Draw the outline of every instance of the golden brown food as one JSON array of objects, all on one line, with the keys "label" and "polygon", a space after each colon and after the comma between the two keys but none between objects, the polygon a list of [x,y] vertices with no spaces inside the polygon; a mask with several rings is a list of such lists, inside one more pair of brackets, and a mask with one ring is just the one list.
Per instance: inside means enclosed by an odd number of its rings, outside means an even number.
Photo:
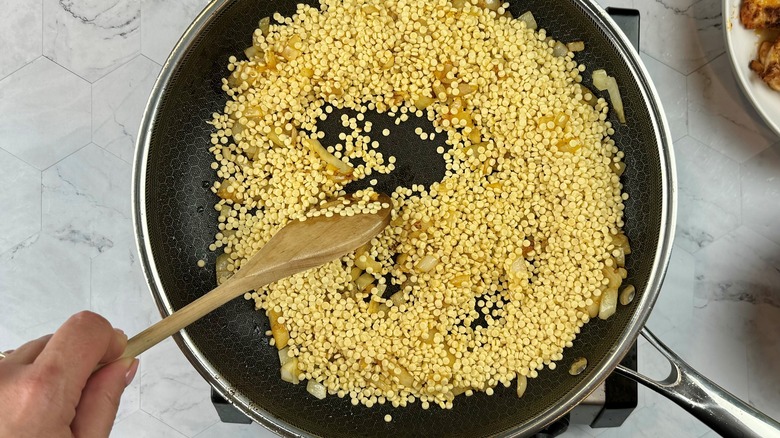
[{"label": "golden brown food", "polygon": [[775,42],[769,41],[763,42],[760,46],[757,60],[753,60],[750,65],[751,70],[757,73],[761,79],[765,81],[772,89],[780,91],[780,36]]},{"label": "golden brown food", "polygon": [[763,29],[776,27],[780,27],[780,0],[743,0],[740,13],[740,19],[744,26],[749,29]]}]

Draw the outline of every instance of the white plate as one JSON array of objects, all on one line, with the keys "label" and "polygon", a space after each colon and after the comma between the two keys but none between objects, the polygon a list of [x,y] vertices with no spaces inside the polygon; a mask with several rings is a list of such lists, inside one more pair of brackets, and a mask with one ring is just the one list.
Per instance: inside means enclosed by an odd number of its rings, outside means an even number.
[{"label": "white plate", "polygon": [[780,92],[772,90],[753,72],[749,68],[750,61],[756,58],[760,36],[754,31],[746,29],[741,23],[739,16],[739,7],[742,0],[723,0],[723,7],[724,29],[727,48],[732,66],[738,81],[744,93],[767,124],[774,132],[780,135]]}]

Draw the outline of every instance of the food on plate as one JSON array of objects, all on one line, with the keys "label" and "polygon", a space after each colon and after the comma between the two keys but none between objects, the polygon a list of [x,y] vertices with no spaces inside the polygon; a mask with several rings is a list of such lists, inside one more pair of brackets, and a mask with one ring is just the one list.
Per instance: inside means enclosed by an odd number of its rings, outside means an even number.
[{"label": "food on plate", "polygon": [[[773,42],[773,37],[759,42],[757,59],[752,60],[749,66],[770,88],[780,92],[780,33]],[[780,28],[780,0],[743,0],[740,11],[740,20],[747,29],[765,29]]]},{"label": "food on plate", "polygon": [[780,35],[775,42],[765,41],[760,44],[758,55],[758,59],[752,61],[750,65],[751,70],[758,74],[761,79],[769,86],[776,91],[780,91]]},{"label": "food on plate", "polygon": [[780,0],[742,0],[740,12],[740,19],[744,26],[749,29],[763,29],[775,27],[780,27]]},{"label": "food on plate", "polygon": [[[224,281],[289,221],[311,216],[313,211],[337,212],[348,183],[394,172],[396,160],[391,143],[380,152],[379,143],[393,140],[364,118],[371,111],[390,114],[398,125],[417,115],[432,122],[433,132],[415,132],[422,140],[416,147],[433,147],[444,159],[447,171],[440,183],[397,188],[392,195],[392,223],[370,243],[343,258],[244,295],[271,319],[270,342],[278,348],[282,379],[295,384],[307,380],[307,390],[318,399],[327,394],[350,398],[353,404],[405,406],[418,400],[425,410],[434,404],[451,409],[456,396],[481,391],[491,396],[498,385],[509,387],[516,380],[518,398],[543,368],[554,369],[585,323],[614,314],[631,247],[622,229],[625,195],[619,178],[626,167],[613,140],[608,103],[580,84],[585,67],[575,60],[576,40],[570,47],[549,37],[529,11],[514,20],[503,5],[494,1],[432,0],[322,0],[320,9],[300,4],[294,16],[261,20],[243,60],[232,56],[222,87],[228,97],[224,110],[213,115],[212,147],[219,230],[210,249],[218,252],[217,282]],[[358,114],[339,116],[346,130],[337,144],[325,144],[317,123],[346,108]],[[352,202],[371,202],[377,194],[370,188],[352,193]]]}]

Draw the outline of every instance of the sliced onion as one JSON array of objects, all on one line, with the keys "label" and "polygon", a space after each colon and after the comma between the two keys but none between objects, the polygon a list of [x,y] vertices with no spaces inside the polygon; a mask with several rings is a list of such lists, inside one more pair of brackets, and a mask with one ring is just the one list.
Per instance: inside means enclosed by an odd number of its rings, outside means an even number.
[{"label": "sliced onion", "polygon": [[290,383],[297,384],[300,382],[298,375],[299,374],[298,365],[298,358],[292,358],[281,367],[280,374],[282,380]]},{"label": "sliced onion", "polygon": [[573,52],[577,52],[584,51],[585,49],[585,43],[582,41],[574,41],[576,42],[571,42],[566,44],[567,47],[569,51]]},{"label": "sliced onion", "polygon": [[569,51],[566,45],[559,41],[556,41],[556,42],[553,48],[553,55],[556,57],[563,57],[567,55]]},{"label": "sliced onion", "polygon": [[517,380],[517,396],[521,398],[524,394],[527,388],[527,377],[522,375],[518,375]]},{"label": "sliced onion", "polygon": [[283,366],[293,358],[288,354],[289,350],[289,347],[286,347],[278,351],[278,355],[280,360],[280,366]]},{"label": "sliced onion", "polygon": [[390,299],[396,307],[397,307],[405,303],[404,295],[402,291],[400,291],[393,294],[390,298]]},{"label": "sliced onion", "polygon": [[250,46],[244,50],[244,53],[247,58],[247,59],[252,60],[252,59],[255,55],[257,52],[257,50],[255,46]]},{"label": "sliced onion", "polygon": [[324,161],[335,168],[339,174],[347,176],[352,175],[353,167],[337,158],[326,150],[317,139],[305,138],[301,140],[304,145],[314,152]]},{"label": "sliced onion", "polygon": [[599,296],[591,296],[592,303],[585,308],[588,314],[589,318],[594,318],[598,316],[599,312],[600,304],[603,293]]},{"label": "sliced onion", "polygon": [[270,30],[270,17],[265,17],[261,19],[260,18],[258,26],[261,31],[263,36],[267,36]]},{"label": "sliced onion", "polygon": [[438,258],[432,255],[426,255],[416,264],[416,269],[422,272],[429,272],[435,268],[439,261]]},{"label": "sliced onion", "polygon": [[618,85],[615,78],[610,76],[608,79],[607,89],[609,93],[613,108],[617,116],[620,123],[625,124],[626,120],[624,108],[621,95],[619,89]]},{"label": "sliced onion", "polygon": [[592,75],[593,86],[600,91],[605,91],[608,86],[608,76],[605,70],[595,70]]},{"label": "sliced onion", "polygon": [[615,287],[607,290],[603,293],[599,308],[599,313],[598,315],[600,319],[605,320],[612,316],[616,312],[618,296],[618,291]]},{"label": "sliced onion", "polygon": [[533,15],[530,11],[527,11],[519,17],[517,19],[525,23],[527,28],[533,30],[537,30],[538,26],[534,16]]},{"label": "sliced onion", "polygon": [[634,300],[636,293],[635,287],[632,285],[627,285],[621,292],[619,298],[621,304],[625,306],[630,304]]},{"label": "sliced onion", "polygon": [[502,4],[502,0],[483,0],[484,6],[484,8],[489,10],[496,11],[500,8]]},{"label": "sliced onion", "polygon": [[317,399],[322,400],[327,396],[327,390],[325,386],[320,383],[313,380],[309,380],[307,384],[306,390]]},{"label": "sliced onion", "polygon": [[621,95],[619,89],[618,85],[614,77],[608,76],[605,70],[597,70],[593,72],[592,78],[594,87],[601,91],[608,91],[613,108],[621,124],[622,123],[626,123],[625,113]]},{"label": "sliced onion", "polygon": [[572,363],[569,370],[569,374],[575,376],[580,374],[587,368],[588,362],[584,357],[580,357]]},{"label": "sliced onion", "polygon": [[367,289],[371,285],[375,279],[372,275],[368,273],[363,273],[355,282],[358,292],[363,291]]}]

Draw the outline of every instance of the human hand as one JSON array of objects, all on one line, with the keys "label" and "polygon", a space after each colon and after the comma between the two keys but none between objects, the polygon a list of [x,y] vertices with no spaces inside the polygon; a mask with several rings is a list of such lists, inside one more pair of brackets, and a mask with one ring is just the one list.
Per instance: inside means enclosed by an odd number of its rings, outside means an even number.
[{"label": "human hand", "polygon": [[[113,425],[122,392],[132,380],[138,368],[138,359],[124,359],[110,363],[121,356],[127,343],[127,335],[115,329],[103,317],[91,312],[81,312],[71,317],[55,333],[30,342],[7,354],[5,359],[0,360],[0,437],[53,437],[99,438],[107,437]],[[97,364],[109,364],[93,373]]]}]

